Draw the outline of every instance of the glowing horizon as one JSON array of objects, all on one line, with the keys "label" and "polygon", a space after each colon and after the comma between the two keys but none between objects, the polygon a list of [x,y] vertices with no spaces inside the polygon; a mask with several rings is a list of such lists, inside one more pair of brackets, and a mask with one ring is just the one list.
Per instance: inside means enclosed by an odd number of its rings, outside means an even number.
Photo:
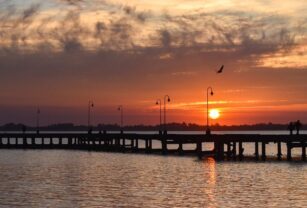
[{"label": "glowing horizon", "polygon": [[[169,122],[205,123],[206,88],[211,85],[215,94],[209,100],[210,108],[219,109],[223,115],[215,121],[221,124],[249,124],[265,122],[284,123],[298,119],[307,121],[307,99],[306,95],[307,57],[306,13],[307,3],[287,0],[277,2],[252,0],[247,2],[222,0],[163,1],[77,0],[49,0],[42,2],[37,0],[15,1],[0,1],[0,88],[0,125],[9,122],[33,123],[35,108],[40,105],[42,109],[42,122],[46,124],[63,122],[86,123],[86,107],[88,100],[95,100],[95,123],[118,123],[118,112],[111,110],[120,104],[125,105],[125,119],[127,124],[157,124],[159,120],[159,106],[155,106],[156,99],[162,99],[167,93],[171,98],[171,102],[167,104],[167,118]],[[221,65],[225,65],[223,73],[216,74]]]}]

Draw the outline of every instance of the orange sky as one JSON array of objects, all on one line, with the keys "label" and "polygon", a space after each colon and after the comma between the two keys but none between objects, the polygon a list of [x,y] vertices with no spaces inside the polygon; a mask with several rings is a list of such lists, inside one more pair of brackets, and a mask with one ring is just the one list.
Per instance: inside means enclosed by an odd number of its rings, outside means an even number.
[{"label": "orange sky", "polygon": [[[221,117],[215,121],[221,124],[238,124],[266,122],[286,123],[290,120],[307,120],[307,99],[305,95],[307,88],[306,17],[307,2],[286,0],[280,1],[215,1],[211,0],[205,1],[196,0],[188,1],[175,0],[167,1],[117,1],[113,0],[103,1],[98,0],[88,1],[61,1],[49,0],[44,2],[32,1],[13,1],[1,3],[0,16],[0,88],[0,123],[15,122],[34,123],[37,105],[42,109],[42,123],[47,124],[61,122],[87,123],[87,103],[89,99],[94,100],[94,123],[118,123],[119,117],[116,107],[121,103],[125,107],[125,124],[155,124],[159,122],[159,110],[154,104],[157,99],[167,94],[171,97],[171,102],[168,106],[168,122],[182,122],[205,123],[205,114],[206,88],[211,85],[215,93],[210,99],[210,108],[218,108],[221,112]],[[223,63],[225,67],[223,73],[217,75],[216,71]]]}]

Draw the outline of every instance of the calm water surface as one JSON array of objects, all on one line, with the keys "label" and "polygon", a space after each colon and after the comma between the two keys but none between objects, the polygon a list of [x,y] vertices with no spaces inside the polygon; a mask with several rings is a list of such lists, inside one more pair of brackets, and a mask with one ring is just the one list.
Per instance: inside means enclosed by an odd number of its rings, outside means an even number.
[{"label": "calm water surface", "polygon": [[[193,157],[159,156],[153,155],[112,153],[58,150],[0,150],[0,207],[15,207],[19,206],[30,207],[214,207],[307,207],[307,162],[276,162],[272,161],[262,162],[216,162],[210,158],[199,160]],[[254,149],[253,145],[245,144],[245,154],[253,154]],[[268,145],[268,155],[276,155],[276,145]],[[294,150],[293,154],[300,157],[301,150]],[[206,145],[203,149],[209,149],[213,146]],[[274,134],[283,132],[268,132],[264,132]],[[248,132],[252,133],[265,133],[263,132]]]},{"label": "calm water surface", "polygon": [[263,163],[249,162],[222,162],[216,163],[213,159],[197,160],[193,157],[157,156],[153,155],[133,154],[109,153],[78,151],[52,150],[0,150],[0,207],[7,207],[23,206],[28,207],[307,207],[307,167],[305,162],[267,162]]}]

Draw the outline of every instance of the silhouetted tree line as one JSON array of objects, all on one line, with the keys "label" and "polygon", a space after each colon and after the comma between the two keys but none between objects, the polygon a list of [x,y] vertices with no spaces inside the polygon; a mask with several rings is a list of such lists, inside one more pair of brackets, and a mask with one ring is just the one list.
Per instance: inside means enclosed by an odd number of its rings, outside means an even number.
[{"label": "silhouetted tree line", "polygon": [[[258,123],[260,124],[246,125],[248,124],[242,125],[221,125],[217,124],[211,125],[211,130],[216,131],[246,130],[288,130],[288,124]],[[88,127],[85,125],[75,125],[72,123],[58,123],[60,124],[55,124],[39,127],[40,131],[87,131]],[[182,122],[184,123],[168,123],[165,128],[169,131],[203,131],[205,128],[205,126],[192,123],[188,123]],[[129,131],[157,131],[164,128],[164,126],[160,127],[159,125],[130,125],[128,126],[124,126],[122,130]],[[28,131],[34,131],[38,128],[31,126],[27,126],[23,124],[8,123],[0,127],[0,131],[20,131],[25,128]],[[118,131],[122,128],[117,124],[100,124],[92,127],[93,131],[101,131],[105,130],[110,131]],[[307,125],[302,125],[302,130],[307,130]]]}]

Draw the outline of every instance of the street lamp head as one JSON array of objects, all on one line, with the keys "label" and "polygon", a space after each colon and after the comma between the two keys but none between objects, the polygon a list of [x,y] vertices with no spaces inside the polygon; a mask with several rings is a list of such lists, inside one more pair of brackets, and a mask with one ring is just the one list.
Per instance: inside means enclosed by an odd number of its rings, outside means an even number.
[{"label": "street lamp head", "polygon": [[211,94],[212,97],[214,94],[212,90],[210,94]]},{"label": "street lamp head", "polygon": [[156,101],[156,105],[160,104],[158,103],[160,102]]},{"label": "street lamp head", "polygon": [[167,101],[170,102],[170,99],[169,96]]}]

